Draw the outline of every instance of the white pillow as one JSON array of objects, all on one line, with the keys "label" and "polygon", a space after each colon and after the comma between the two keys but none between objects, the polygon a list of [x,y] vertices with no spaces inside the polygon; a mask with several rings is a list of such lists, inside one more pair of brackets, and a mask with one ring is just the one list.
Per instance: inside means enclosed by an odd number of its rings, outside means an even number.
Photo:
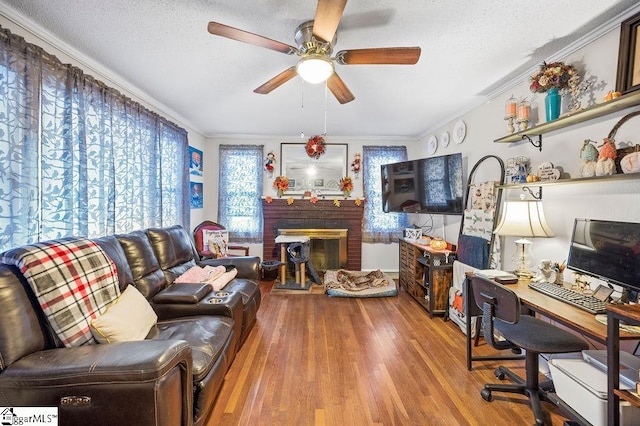
[{"label": "white pillow", "polygon": [[231,281],[237,275],[238,271],[235,267],[229,271],[224,273],[219,277],[212,280],[207,281],[212,287],[214,291],[219,291]]},{"label": "white pillow", "polygon": [[157,316],[144,296],[132,285],[128,285],[122,294],[108,307],[106,312],[91,321],[90,326],[93,337],[100,343],[106,343],[128,341],[144,340],[150,330],[157,322]]}]

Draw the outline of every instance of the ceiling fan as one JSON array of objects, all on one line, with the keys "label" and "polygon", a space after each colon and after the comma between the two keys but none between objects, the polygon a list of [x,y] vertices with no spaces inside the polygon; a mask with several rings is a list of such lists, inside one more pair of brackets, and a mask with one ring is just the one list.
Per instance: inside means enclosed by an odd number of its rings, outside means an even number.
[{"label": "ceiling fan", "polygon": [[412,65],[418,62],[421,52],[420,47],[405,47],[340,50],[334,57],[330,56],[337,39],[336,31],[341,19],[347,0],[319,0],[314,20],[302,23],[296,30],[294,39],[298,47],[294,47],[290,45],[216,22],[209,22],[208,31],[212,34],[273,50],[290,55],[297,54],[300,58],[297,64],[285,70],[254,90],[255,93],[267,94],[299,74],[306,81],[312,83],[326,82],[328,88],[341,104],[348,103],[356,98],[335,71],[334,62],[341,65],[374,64]]}]

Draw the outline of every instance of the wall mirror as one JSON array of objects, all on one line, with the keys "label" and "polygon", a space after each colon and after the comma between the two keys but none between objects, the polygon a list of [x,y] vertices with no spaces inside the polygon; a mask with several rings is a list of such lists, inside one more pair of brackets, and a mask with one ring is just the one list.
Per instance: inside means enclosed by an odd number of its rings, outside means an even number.
[{"label": "wall mirror", "polygon": [[281,143],[280,163],[281,173],[289,179],[289,190],[285,193],[290,195],[302,194],[306,191],[315,192],[318,196],[325,195],[341,195],[340,184],[340,179],[347,176],[348,144],[325,143],[325,152],[317,159],[306,155],[306,143]]}]

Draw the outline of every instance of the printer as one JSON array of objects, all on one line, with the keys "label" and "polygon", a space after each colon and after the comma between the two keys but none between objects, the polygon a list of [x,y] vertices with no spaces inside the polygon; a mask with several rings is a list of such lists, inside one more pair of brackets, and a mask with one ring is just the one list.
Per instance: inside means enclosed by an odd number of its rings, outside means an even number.
[{"label": "printer", "polygon": [[[582,352],[582,358],[550,358],[549,363],[549,368],[557,395],[566,403],[594,426],[607,426],[607,350],[587,350]],[[635,390],[636,382],[640,381],[640,357],[621,350],[620,355],[620,388]],[[640,409],[631,405],[627,402],[620,401],[620,425],[625,426],[640,425]]]}]

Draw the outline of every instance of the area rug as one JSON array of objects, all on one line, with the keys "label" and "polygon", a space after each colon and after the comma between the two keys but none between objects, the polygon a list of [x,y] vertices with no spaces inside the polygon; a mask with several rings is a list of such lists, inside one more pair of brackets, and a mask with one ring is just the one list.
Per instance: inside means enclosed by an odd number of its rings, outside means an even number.
[{"label": "area rug", "polygon": [[[398,296],[398,288],[393,278],[384,272],[382,277],[386,280],[387,284],[376,287],[355,291],[335,286],[338,282],[337,277],[338,270],[327,270],[324,276],[324,284],[325,292],[328,296],[333,297],[369,298],[378,297],[383,297]],[[359,276],[365,276],[370,272],[364,271],[347,271],[348,273]]]}]

